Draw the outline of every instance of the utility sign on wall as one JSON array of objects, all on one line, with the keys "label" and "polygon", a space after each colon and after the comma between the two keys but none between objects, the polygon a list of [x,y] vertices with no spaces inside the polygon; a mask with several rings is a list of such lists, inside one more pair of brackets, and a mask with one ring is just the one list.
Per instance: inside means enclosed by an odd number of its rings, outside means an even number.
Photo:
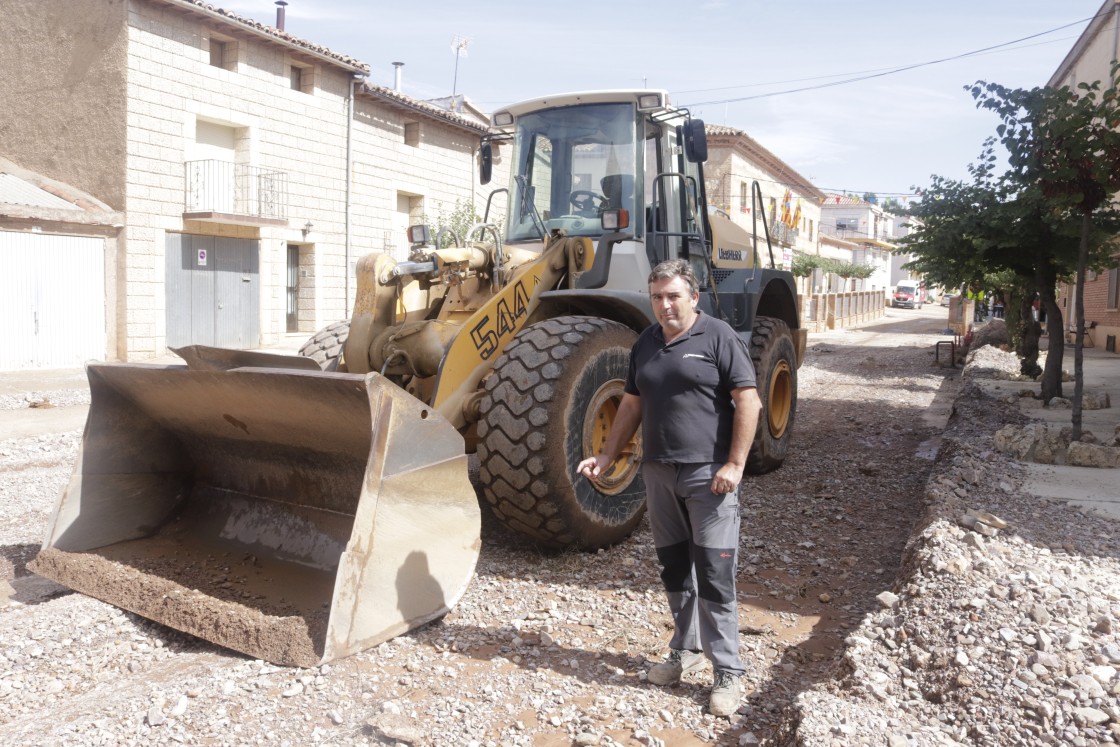
[{"label": "utility sign on wall", "polygon": [[207,249],[199,249],[197,252],[197,266],[201,267],[206,266],[207,262]]}]

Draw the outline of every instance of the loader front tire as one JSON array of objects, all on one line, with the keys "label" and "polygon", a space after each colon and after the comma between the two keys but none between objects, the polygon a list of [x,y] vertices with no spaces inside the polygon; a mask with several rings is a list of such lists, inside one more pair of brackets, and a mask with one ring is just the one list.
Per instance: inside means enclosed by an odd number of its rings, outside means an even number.
[{"label": "loader front tire", "polygon": [[748,456],[746,471],[752,474],[763,474],[779,468],[788,454],[796,411],[797,397],[797,368],[795,347],[789,327],[783,320],[759,315],[754,324],[750,344],[750,353],[756,370],[757,390],[763,406],[759,416],[758,428]]},{"label": "loader front tire", "polygon": [[595,317],[563,316],[533,324],[518,332],[495,363],[493,374],[487,379],[481,405],[478,453],[483,494],[500,522],[551,549],[573,547],[591,550],[615,544],[629,535],[641,519],[644,508],[644,487],[640,473],[640,439],[637,435],[598,487],[574,471],[579,462],[601,450],[623,393],[630,351],[637,334],[623,325]]},{"label": "loader front tire", "polygon": [[315,334],[297,351],[300,356],[311,358],[317,362],[324,371],[345,371],[345,365],[340,366],[345,343],[348,336],[350,324],[348,320],[333,323]]}]

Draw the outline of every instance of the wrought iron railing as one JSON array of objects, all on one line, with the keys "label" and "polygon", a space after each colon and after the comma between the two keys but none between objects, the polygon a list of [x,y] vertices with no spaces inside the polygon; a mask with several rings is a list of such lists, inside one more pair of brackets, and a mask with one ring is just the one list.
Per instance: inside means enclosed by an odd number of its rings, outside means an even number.
[{"label": "wrought iron railing", "polygon": [[793,246],[797,241],[798,231],[779,221],[770,227],[771,235],[772,240],[780,245],[789,246]]},{"label": "wrought iron railing", "polygon": [[185,197],[185,213],[210,212],[262,218],[286,219],[288,198],[288,173],[267,170],[259,167],[216,160],[185,161],[186,192]]}]

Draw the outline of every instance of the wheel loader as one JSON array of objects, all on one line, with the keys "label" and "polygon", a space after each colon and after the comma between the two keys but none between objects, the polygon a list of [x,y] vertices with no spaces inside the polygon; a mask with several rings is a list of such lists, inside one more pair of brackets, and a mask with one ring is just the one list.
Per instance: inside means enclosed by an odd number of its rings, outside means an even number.
[{"label": "wheel loader", "polygon": [[[651,268],[665,259],[686,258],[700,281],[700,309],[729,323],[748,340],[764,408],[747,467],[753,474],[776,469],[786,457],[796,416],[797,372],[805,348],[792,275],[774,267],[765,220],[750,233],[707,205],[703,169],[707,148],[703,122],[672,106],[664,90],[571,93],[524,102],[497,112],[479,153],[480,179],[489,184],[497,159],[510,160],[510,184],[492,192],[483,221],[461,236],[414,225],[407,262],[377,252],[358,260],[353,316],[319,332],[294,357],[194,346],[178,349],[181,366],[90,363],[91,407],[75,472],[59,499],[34,570],[78,590],[185,632],[274,663],[310,666],[357,652],[447,613],[468,585],[480,549],[480,502],[468,473],[468,453],[477,455],[480,498],[501,522],[547,548],[597,549],[623,540],[643,517],[642,446],[637,434],[604,479],[594,484],[575,474],[576,463],[602,449],[621,399],[630,349],[640,330],[655,322],[646,284]],[[756,216],[764,214],[755,184]]]}]

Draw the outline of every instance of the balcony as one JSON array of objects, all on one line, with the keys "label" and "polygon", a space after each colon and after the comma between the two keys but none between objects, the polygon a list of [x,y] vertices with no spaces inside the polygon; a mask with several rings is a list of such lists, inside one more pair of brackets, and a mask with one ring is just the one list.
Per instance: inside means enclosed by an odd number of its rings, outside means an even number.
[{"label": "balcony", "polygon": [[776,243],[787,247],[791,247],[795,245],[800,232],[779,221],[769,227],[772,240]]},{"label": "balcony", "polygon": [[288,174],[236,163],[214,160],[185,161],[185,194],[184,219],[245,225],[287,225]]}]

